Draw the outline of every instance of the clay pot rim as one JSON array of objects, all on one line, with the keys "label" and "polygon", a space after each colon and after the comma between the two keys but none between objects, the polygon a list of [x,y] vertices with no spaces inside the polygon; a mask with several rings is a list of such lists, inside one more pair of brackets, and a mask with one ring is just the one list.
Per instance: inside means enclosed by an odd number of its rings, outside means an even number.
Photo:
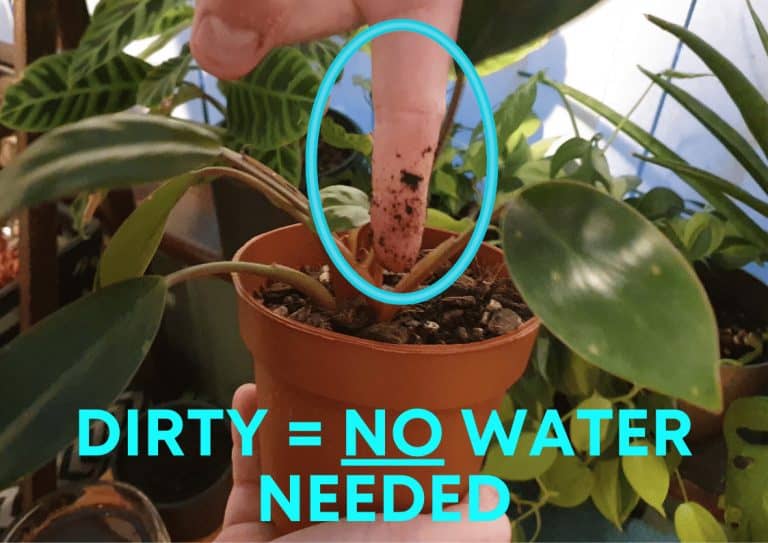
[{"label": "clay pot rim", "polygon": [[[502,343],[513,342],[536,331],[540,326],[540,320],[535,315],[526,321],[518,328],[514,332],[493,338],[475,342],[463,344],[431,345],[405,344],[401,345],[374,341],[314,327],[276,314],[257,301],[245,288],[238,273],[234,273],[232,278],[238,296],[245,301],[249,306],[268,318],[299,333],[318,337],[330,342],[343,342],[369,349],[396,353],[425,354],[453,354],[459,352],[471,352],[492,349]],[[252,244],[267,236],[277,235],[285,230],[305,227],[297,223],[259,234],[249,240],[237,251],[232,260],[236,262],[246,262],[242,256]],[[500,249],[484,243],[482,247],[501,253]],[[447,232],[452,235],[457,234],[441,229],[427,227],[427,230]]]}]

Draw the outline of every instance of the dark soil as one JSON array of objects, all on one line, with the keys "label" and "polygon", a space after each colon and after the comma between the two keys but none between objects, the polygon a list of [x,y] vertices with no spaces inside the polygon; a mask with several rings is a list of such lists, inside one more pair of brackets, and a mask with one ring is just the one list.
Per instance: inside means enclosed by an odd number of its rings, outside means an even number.
[{"label": "dark soil", "polygon": [[[715,307],[716,317],[718,323],[721,357],[737,360],[762,348],[768,327],[763,325],[758,325],[742,311],[734,308],[721,308]],[[759,362],[764,359],[763,355],[753,362]]]},{"label": "dark soil", "polygon": [[[377,323],[373,309],[360,297],[347,302],[333,314],[312,306],[305,296],[284,283],[275,282],[253,295],[277,314],[316,327],[362,338],[393,344],[459,344],[476,342],[510,333],[533,316],[509,278],[499,277],[499,270],[490,270],[472,266],[453,286],[440,296],[418,305],[404,307],[392,321]],[[315,276],[331,290],[328,267],[322,269],[304,269],[305,272]],[[385,276],[385,286],[395,286],[401,274],[389,274]]]},{"label": "dark soil", "polygon": [[327,174],[333,172],[343,166],[355,152],[347,149],[339,149],[328,144],[321,139],[318,144],[318,172],[321,174]]}]

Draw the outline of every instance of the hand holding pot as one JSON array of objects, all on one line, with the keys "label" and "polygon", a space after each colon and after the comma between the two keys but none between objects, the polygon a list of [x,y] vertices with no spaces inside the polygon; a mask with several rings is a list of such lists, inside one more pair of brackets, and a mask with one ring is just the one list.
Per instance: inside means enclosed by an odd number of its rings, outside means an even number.
[{"label": "hand holding pot", "polygon": [[[373,92],[376,123],[374,131],[372,225],[374,232],[374,245],[378,261],[393,271],[405,271],[413,265],[420,250],[426,212],[429,181],[440,130],[445,111],[445,93],[450,57],[439,45],[420,35],[401,32],[383,36],[373,41]],[[247,74],[275,47],[308,41],[392,18],[407,18],[429,23],[455,39],[461,8],[461,0],[400,0],[393,2],[373,0],[197,0],[191,49],[201,67],[219,78],[234,79]]]},{"label": "hand holding pot", "polygon": [[[226,510],[223,529],[216,540],[222,542],[247,541],[252,542],[282,541],[291,542],[341,541],[372,542],[390,541],[429,542],[433,541],[492,542],[510,541],[510,525],[505,516],[492,522],[433,523],[430,517],[424,516],[410,522],[400,523],[329,523],[312,526],[276,539],[273,525],[259,521],[260,475],[258,456],[242,457],[241,453],[241,436],[236,430],[233,434],[233,487]],[[257,410],[256,385],[247,383],[237,390],[233,399],[233,408],[239,412],[243,420],[249,421]],[[492,491],[481,495],[481,510],[492,510],[496,505],[499,497]],[[462,518],[466,518],[466,503],[445,510],[462,511]]]}]

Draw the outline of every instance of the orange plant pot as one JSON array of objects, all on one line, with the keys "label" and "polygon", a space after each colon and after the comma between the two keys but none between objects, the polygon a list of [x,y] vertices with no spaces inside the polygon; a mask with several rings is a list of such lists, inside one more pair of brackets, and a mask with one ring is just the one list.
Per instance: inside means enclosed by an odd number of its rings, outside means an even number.
[{"label": "orange plant pot", "polygon": [[[308,476],[315,474],[338,474],[337,503],[324,509],[346,512],[346,476],[350,474],[373,474],[377,484],[364,490],[374,492],[373,511],[382,511],[381,476],[388,474],[408,475],[418,480],[424,490],[426,507],[431,507],[431,477],[438,473],[461,475],[461,486],[449,490],[465,493],[468,476],[480,470],[483,459],[473,454],[460,409],[472,409],[478,425],[484,425],[491,411],[499,406],[508,388],[520,378],[525,369],[538,332],[539,320],[533,317],[513,333],[480,342],[458,345],[395,345],[366,340],[316,328],[274,314],[252,296],[265,285],[265,278],[245,274],[235,277],[241,334],[253,358],[260,407],[270,410],[257,433],[262,473],[269,474],[286,494],[290,475],[301,475],[301,522],[290,522],[279,509],[273,509],[273,519],[282,534],[308,525]],[[387,458],[405,458],[395,447],[390,431],[398,414],[413,407],[431,410],[442,424],[442,441],[431,457],[445,459],[445,467],[377,468],[343,467],[339,463],[345,456],[345,410],[355,409],[372,429],[375,409],[386,409]],[[302,225],[292,225],[254,237],[234,256],[236,261],[271,263],[276,262],[292,267],[329,265],[329,260],[317,237]],[[289,447],[289,421],[321,421],[321,447]],[[405,427],[405,440],[414,445],[423,445],[429,438],[428,426],[421,421],[414,421]],[[502,251],[484,244],[476,257],[481,264],[505,270]],[[423,248],[432,248],[453,234],[435,229],[426,229]],[[397,510],[405,509],[412,503],[409,491],[394,495]],[[358,440],[357,458],[375,457],[362,440]]]}]

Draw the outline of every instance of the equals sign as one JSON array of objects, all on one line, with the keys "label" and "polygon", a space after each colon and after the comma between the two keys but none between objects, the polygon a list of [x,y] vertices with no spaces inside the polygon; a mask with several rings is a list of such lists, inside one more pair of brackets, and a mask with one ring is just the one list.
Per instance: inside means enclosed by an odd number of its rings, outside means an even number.
[{"label": "equals sign", "polygon": [[[317,447],[321,445],[321,435],[298,435],[300,436],[289,435],[289,447]],[[301,422],[296,421],[292,422],[289,422],[289,433],[315,433],[319,434],[321,430],[321,422]]]}]

